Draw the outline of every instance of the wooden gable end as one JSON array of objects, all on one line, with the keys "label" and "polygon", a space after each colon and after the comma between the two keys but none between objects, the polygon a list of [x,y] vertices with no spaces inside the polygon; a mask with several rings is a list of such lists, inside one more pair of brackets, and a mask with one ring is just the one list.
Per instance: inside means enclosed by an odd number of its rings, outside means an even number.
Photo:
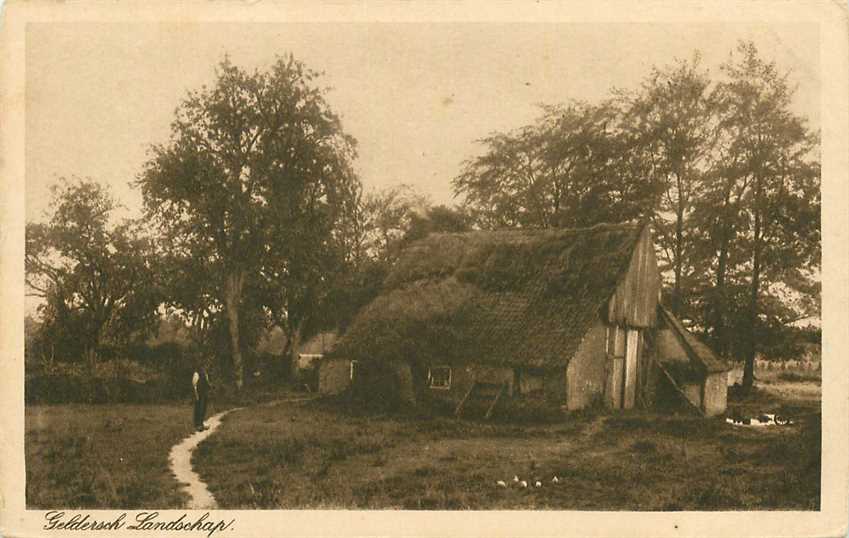
[{"label": "wooden gable end", "polygon": [[608,322],[622,327],[643,328],[655,327],[657,320],[657,308],[661,286],[661,280],[656,258],[651,230],[649,226],[645,226],[642,231],[633,251],[627,272],[622,278],[608,304]]}]

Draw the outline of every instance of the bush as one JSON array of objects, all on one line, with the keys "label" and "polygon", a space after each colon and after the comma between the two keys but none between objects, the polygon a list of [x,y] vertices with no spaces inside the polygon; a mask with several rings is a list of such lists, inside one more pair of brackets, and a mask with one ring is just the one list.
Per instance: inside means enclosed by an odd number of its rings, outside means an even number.
[{"label": "bush", "polygon": [[102,379],[87,377],[47,375],[29,376],[25,382],[25,400],[27,404],[100,403],[152,403],[171,399],[163,384],[158,382],[139,383],[128,379]]},{"label": "bush", "polygon": [[[26,365],[25,399],[28,403],[148,403],[191,398],[191,382],[195,359],[204,357],[203,352],[175,342],[152,345],[142,342],[120,347],[104,347],[93,373],[88,364],[81,362],[34,360]],[[259,394],[265,396],[281,388],[281,380],[288,379],[289,360],[267,353],[255,353],[247,351],[245,358],[245,389],[238,394],[231,385],[232,374],[227,366],[228,357],[213,357],[208,362],[210,379],[214,387],[213,397],[216,401],[251,402],[257,399]]]},{"label": "bush", "polygon": [[187,350],[177,344],[167,343],[157,346],[148,346],[144,344],[133,344],[122,349],[110,348],[105,352],[111,359],[101,359],[92,370],[88,365],[80,362],[43,361],[28,368],[25,383],[25,399],[27,403],[150,403],[190,397],[190,383],[193,366]]}]

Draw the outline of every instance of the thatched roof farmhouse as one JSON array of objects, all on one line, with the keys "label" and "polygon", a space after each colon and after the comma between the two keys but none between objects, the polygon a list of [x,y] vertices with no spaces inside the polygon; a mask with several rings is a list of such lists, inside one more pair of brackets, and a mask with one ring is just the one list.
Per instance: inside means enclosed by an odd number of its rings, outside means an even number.
[{"label": "thatched roof farmhouse", "polygon": [[319,391],[338,392],[355,380],[357,367],[377,363],[394,367],[403,392],[410,401],[423,393],[452,403],[460,414],[474,402],[482,405],[486,415],[518,398],[534,399],[573,410],[600,403],[616,409],[654,405],[658,395],[679,400],[707,415],[724,412],[726,367],[659,302],[661,284],[650,227],[639,225],[601,225],[590,228],[567,230],[534,230],[433,234],[409,246],[391,271],[379,296],[359,312],[331,355],[320,366]]}]

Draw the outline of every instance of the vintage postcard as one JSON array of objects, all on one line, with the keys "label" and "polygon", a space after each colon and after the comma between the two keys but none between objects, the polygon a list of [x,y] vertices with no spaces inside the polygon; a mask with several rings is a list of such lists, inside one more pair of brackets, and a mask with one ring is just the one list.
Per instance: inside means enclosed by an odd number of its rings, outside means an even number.
[{"label": "vintage postcard", "polygon": [[849,337],[849,8],[836,2],[539,2],[469,3],[12,2],[4,6],[2,25],[0,274],[2,375],[0,535],[7,536],[327,536],[843,536],[848,531]]}]

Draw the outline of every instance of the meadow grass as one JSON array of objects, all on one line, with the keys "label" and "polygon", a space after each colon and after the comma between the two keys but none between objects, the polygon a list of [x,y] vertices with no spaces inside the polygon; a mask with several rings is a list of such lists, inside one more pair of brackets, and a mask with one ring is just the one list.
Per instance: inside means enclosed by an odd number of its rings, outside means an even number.
[{"label": "meadow grass", "polygon": [[[793,411],[797,421],[790,426],[756,430],[729,425],[724,420],[639,412],[615,414],[576,413],[561,420],[532,424],[516,421],[479,422],[398,415],[370,415],[325,402],[284,404],[235,412],[226,418],[221,430],[199,446],[193,463],[223,508],[512,509],[649,510],[811,510],[819,508],[821,421],[818,407],[790,407],[769,394],[757,393],[745,401],[746,409]],[[529,489],[512,485],[513,475],[530,482]],[[505,489],[496,485],[500,479],[511,485]],[[551,484],[552,476],[559,476],[559,484]],[[532,487],[537,479],[543,487]]]},{"label": "meadow grass", "polygon": [[[222,428],[198,447],[193,463],[223,508],[510,509],[658,510],[811,510],[819,507],[821,429],[819,400],[785,398],[780,385],[766,385],[747,397],[732,396],[729,414],[781,413],[796,420],[792,426],[758,429],[728,425],[724,420],[641,412],[616,413],[586,412],[530,422],[514,418],[480,422],[441,417],[370,413],[330,400],[262,405],[254,403],[293,396],[282,391],[220,399],[210,414],[237,405],[251,406],[226,416]],[[27,507],[32,508],[178,508],[186,501],[167,465],[170,448],[191,432],[191,410],[188,402],[158,405],[31,405],[26,408]],[[513,475],[531,483],[527,489],[512,484]],[[511,485],[505,489],[495,485],[500,479]]]},{"label": "meadow grass", "polygon": [[[87,404],[27,405],[25,412],[26,501],[29,508],[180,508],[186,499],[170,471],[168,459],[172,446],[193,433],[191,402],[187,400],[160,404]],[[214,393],[207,416],[234,407],[244,407],[292,396],[291,388],[284,385],[253,386],[238,393],[229,389],[218,388]]]},{"label": "meadow grass", "polygon": [[168,457],[171,447],[192,432],[191,411],[189,403],[162,405],[88,405],[84,404],[32,405],[26,407],[26,500],[28,508],[176,508],[182,505],[184,497],[168,467]]}]

